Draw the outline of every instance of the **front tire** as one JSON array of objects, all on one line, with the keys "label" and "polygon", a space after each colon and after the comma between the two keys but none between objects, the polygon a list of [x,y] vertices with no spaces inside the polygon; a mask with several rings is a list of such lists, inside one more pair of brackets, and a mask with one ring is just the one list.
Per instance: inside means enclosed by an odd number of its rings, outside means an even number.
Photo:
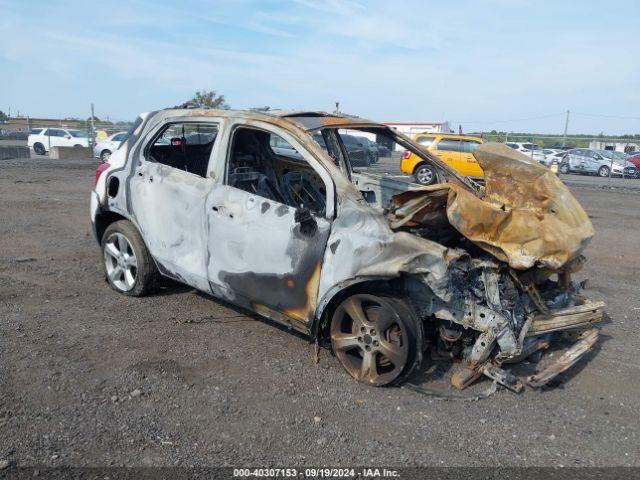
[{"label": "front tire", "polygon": [[115,291],[130,296],[143,296],[155,290],[157,286],[159,275],[156,265],[139,233],[132,223],[126,220],[122,220],[110,224],[105,231],[101,244],[103,256],[103,261],[106,277],[109,284]]},{"label": "front tire", "polygon": [[392,297],[364,294],[354,294],[341,302],[333,314],[330,327],[330,334],[333,350],[343,367],[352,377],[360,382],[374,386],[396,385],[403,382],[422,361],[422,353],[423,333],[420,321],[405,301]]},{"label": "front tire", "polygon": [[422,164],[417,167],[414,171],[413,175],[416,182],[421,185],[425,185],[425,186],[434,184],[437,180],[437,176],[435,168],[430,165],[426,164]]},{"label": "front tire", "polygon": [[610,173],[610,171],[609,167],[605,166],[601,166],[599,170],[598,171],[598,175],[601,177],[609,177]]}]

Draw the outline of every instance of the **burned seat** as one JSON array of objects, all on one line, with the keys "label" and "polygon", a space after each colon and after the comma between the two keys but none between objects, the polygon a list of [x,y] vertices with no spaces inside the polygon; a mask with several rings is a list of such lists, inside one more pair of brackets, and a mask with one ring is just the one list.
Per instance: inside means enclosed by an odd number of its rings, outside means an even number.
[{"label": "burned seat", "polygon": [[320,192],[316,188],[311,181],[310,172],[298,171],[289,171],[283,175],[281,182],[282,186],[281,191],[286,204],[298,208],[307,208],[312,211],[323,214],[325,210],[325,196]]},{"label": "burned seat", "polygon": [[229,185],[281,203],[285,203],[279,189],[273,168],[269,168],[271,163],[266,158],[260,135],[265,133],[254,130],[239,130],[234,139],[234,148],[230,165],[230,172],[228,176]]}]

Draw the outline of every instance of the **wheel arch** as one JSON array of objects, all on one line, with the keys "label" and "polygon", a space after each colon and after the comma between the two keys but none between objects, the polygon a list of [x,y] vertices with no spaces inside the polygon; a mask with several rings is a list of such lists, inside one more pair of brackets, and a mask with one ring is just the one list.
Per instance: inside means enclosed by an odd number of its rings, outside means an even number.
[{"label": "wheel arch", "polygon": [[321,302],[319,303],[317,312],[310,330],[310,337],[312,341],[320,340],[326,336],[332,314],[338,306],[340,302],[349,296],[358,293],[383,293],[387,294],[402,291],[401,276],[395,277],[370,277],[355,279],[341,283],[329,290]]},{"label": "wheel arch", "polygon": [[414,175],[417,169],[424,165],[430,165],[423,159],[422,159],[416,163],[413,168],[411,174]]},{"label": "wheel arch", "polygon": [[109,225],[117,221],[124,220],[130,221],[139,232],[138,227],[131,220],[125,216],[119,213],[109,210],[100,210],[96,215],[94,221],[95,231],[95,235],[97,240],[100,245],[104,234]]}]

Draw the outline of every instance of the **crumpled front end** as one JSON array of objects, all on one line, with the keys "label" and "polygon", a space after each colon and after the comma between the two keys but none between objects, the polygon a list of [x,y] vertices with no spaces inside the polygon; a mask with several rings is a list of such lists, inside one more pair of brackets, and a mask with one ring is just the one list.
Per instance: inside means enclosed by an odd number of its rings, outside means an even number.
[{"label": "crumpled front end", "polygon": [[[447,285],[434,285],[431,279],[423,277],[421,281],[427,292],[414,283],[411,296],[421,316],[435,321],[424,323],[433,327],[432,340],[439,355],[463,360],[451,381],[457,388],[464,388],[483,374],[515,391],[522,389],[522,382],[502,368],[503,364],[521,361],[549,347],[555,337],[569,330],[584,330],[603,318],[604,303],[585,300],[579,293],[582,286],[572,281],[571,276],[582,268],[585,260],[582,252],[593,235],[593,228],[587,215],[568,189],[546,167],[503,145],[487,144],[476,150],[476,156],[485,172],[484,194],[479,196],[460,185],[452,183],[415,189],[394,196],[388,217],[392,230],[412,233],[439,243],[458,253],[449,263]],[[526,380],[531,386],[540,387],[571,366],[595,345],[598,330],[589,329],[578,338],[576,344],[550,366]]]}]

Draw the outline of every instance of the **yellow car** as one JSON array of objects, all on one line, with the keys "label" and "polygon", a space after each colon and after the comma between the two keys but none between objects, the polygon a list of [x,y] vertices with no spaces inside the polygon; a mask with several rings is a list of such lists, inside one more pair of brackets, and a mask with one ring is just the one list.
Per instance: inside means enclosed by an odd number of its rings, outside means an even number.
[{"label": "yellow car", "polygon": [[[427,133],[414,134],[413,140],[425,147],[443,161],[463,175],[478,178],[484,176],[483,171],[473,154],[476,148],[484,142],[481,138],[454,134]],[[401,163],[401,170],[414,176],[416,182],[422,185],[430,185],[436,181],[436,176],[433,168],[411,152],[405,151]]]}]

